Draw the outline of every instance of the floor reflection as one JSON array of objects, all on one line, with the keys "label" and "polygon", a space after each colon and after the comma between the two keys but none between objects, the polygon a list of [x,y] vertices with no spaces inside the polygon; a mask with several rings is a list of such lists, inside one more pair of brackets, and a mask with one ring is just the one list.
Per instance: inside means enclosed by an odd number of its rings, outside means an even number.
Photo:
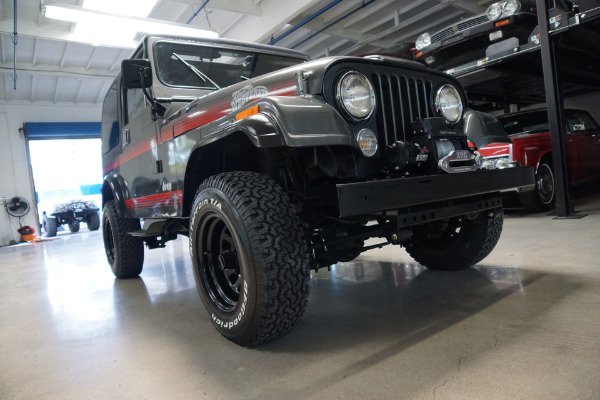
[{"label": "floor reflection", "polygon": [[[333,265],[330,272],[321,270],[313,275],[309,308],[303,321],[292,333],[289,338],[282,339],[282,346],[298,346],[298,351],[316,351],[331,347],[349,347],[376,342],[386,337],[390,340],[406,341],[405,345],[410,345],[415,340],[435,334],[464,319],[476,315],[482,310],[515,293],[525,293],[526,286],[539,279],[542,275],[510,267],[494,267],[480,266],[456,272],[437,271],[429,270],[417,263],[403,262],[394,263],[359,259],[355,261]],[[279,348],[279,344],[275,343],[273,348]]]}]

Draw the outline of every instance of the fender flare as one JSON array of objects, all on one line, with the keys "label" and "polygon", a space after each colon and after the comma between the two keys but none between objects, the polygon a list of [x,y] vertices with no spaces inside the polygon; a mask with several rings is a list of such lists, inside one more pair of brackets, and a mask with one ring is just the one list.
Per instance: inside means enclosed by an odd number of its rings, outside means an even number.
[{"label": "fender flare", "polygon": [[122,177],[115,173],[113,173],[105,176],[102,188],[102,209],[104,209],[104,206],[108,200],[113,199],[115,200],[119,209],[124,214],[126,210],[125,201],[125,193],[124,191],[126,187]]},{"label": "fender flare", "polygon": [[227,135],[236,131],[242,131],[256,147],[276,147],[280,146],[299,147],[309,147],[335,145],[358,147],[348,125],[337,111],[323,100],[317,97],[301,97],[271,96],[247,104],[241,110],[247,109],[258,105],[260,112],[243,118],[230,125],[223,134]]}]

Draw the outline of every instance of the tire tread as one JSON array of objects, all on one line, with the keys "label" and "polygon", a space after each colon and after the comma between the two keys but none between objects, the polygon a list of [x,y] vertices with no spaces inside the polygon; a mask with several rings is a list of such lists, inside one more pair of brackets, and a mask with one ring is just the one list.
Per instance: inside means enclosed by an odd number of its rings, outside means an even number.
[{"label": "tire tread", "polygon": [[297,325],[307,306],[309,290],[309,271],[307,249],[300,223],[288,198],[280,186],[270,179],[257,173],[243,171],[224,173],[210,177],[201,186],[196,195],[197,200],[200,193],[207,188],[213,188],[221,191],[230,199],[247,230],[256,269],[263,270],[266,278],[266,292],[256,294],[260,296],[266,296],[266,306],[259,328],[245,337],[229,337],[221,332],[225,337],[242,346],[254,346],[281,337]]}]

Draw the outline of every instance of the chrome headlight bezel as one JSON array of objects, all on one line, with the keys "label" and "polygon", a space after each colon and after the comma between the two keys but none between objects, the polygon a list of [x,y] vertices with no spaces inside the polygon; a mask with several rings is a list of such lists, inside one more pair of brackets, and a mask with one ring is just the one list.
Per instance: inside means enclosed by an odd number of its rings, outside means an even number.
[{"label": "chrome headlight bezel", "polygon": [[450,84],[444,84],[437,89],[434,99],[434,103],[435,109],[441,117],[442,116],[447,122],[447,123],[452,125],[457,123],[461,120],[464,109],[463,100],[460,93],[456,87]]},{"label": "chrome headlight bezel", "polygon": [[415,46],[417,50],[421,50],[431,45],[431,35],[428,33],[422,33],[417,39],[415,43]]},{"label": "chrome headlight bezel", "polygon": [[[336,98],[339,105],[348,116],[354,120],[360,121],[368,119],[374,112],[376,104],[374,88],[366,76],[354,69],[343,74],[338,80],[336,87]],[[365,92],[360,95],[364,98],[356,98],[356,94],[350,93],[350,88],[352,84],[359,84],[355,87],[362,87]]]}]

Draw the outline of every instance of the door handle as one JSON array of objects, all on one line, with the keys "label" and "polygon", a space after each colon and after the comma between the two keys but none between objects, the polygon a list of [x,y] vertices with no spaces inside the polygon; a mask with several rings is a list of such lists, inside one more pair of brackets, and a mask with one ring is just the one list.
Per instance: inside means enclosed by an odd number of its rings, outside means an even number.
[{"label": "door handle", "polygon": [[130,132],[129,128],[124,128],[122,132],[122,136],[123,146],[125,146],[129,144],[131,140],[130,136]]}]

